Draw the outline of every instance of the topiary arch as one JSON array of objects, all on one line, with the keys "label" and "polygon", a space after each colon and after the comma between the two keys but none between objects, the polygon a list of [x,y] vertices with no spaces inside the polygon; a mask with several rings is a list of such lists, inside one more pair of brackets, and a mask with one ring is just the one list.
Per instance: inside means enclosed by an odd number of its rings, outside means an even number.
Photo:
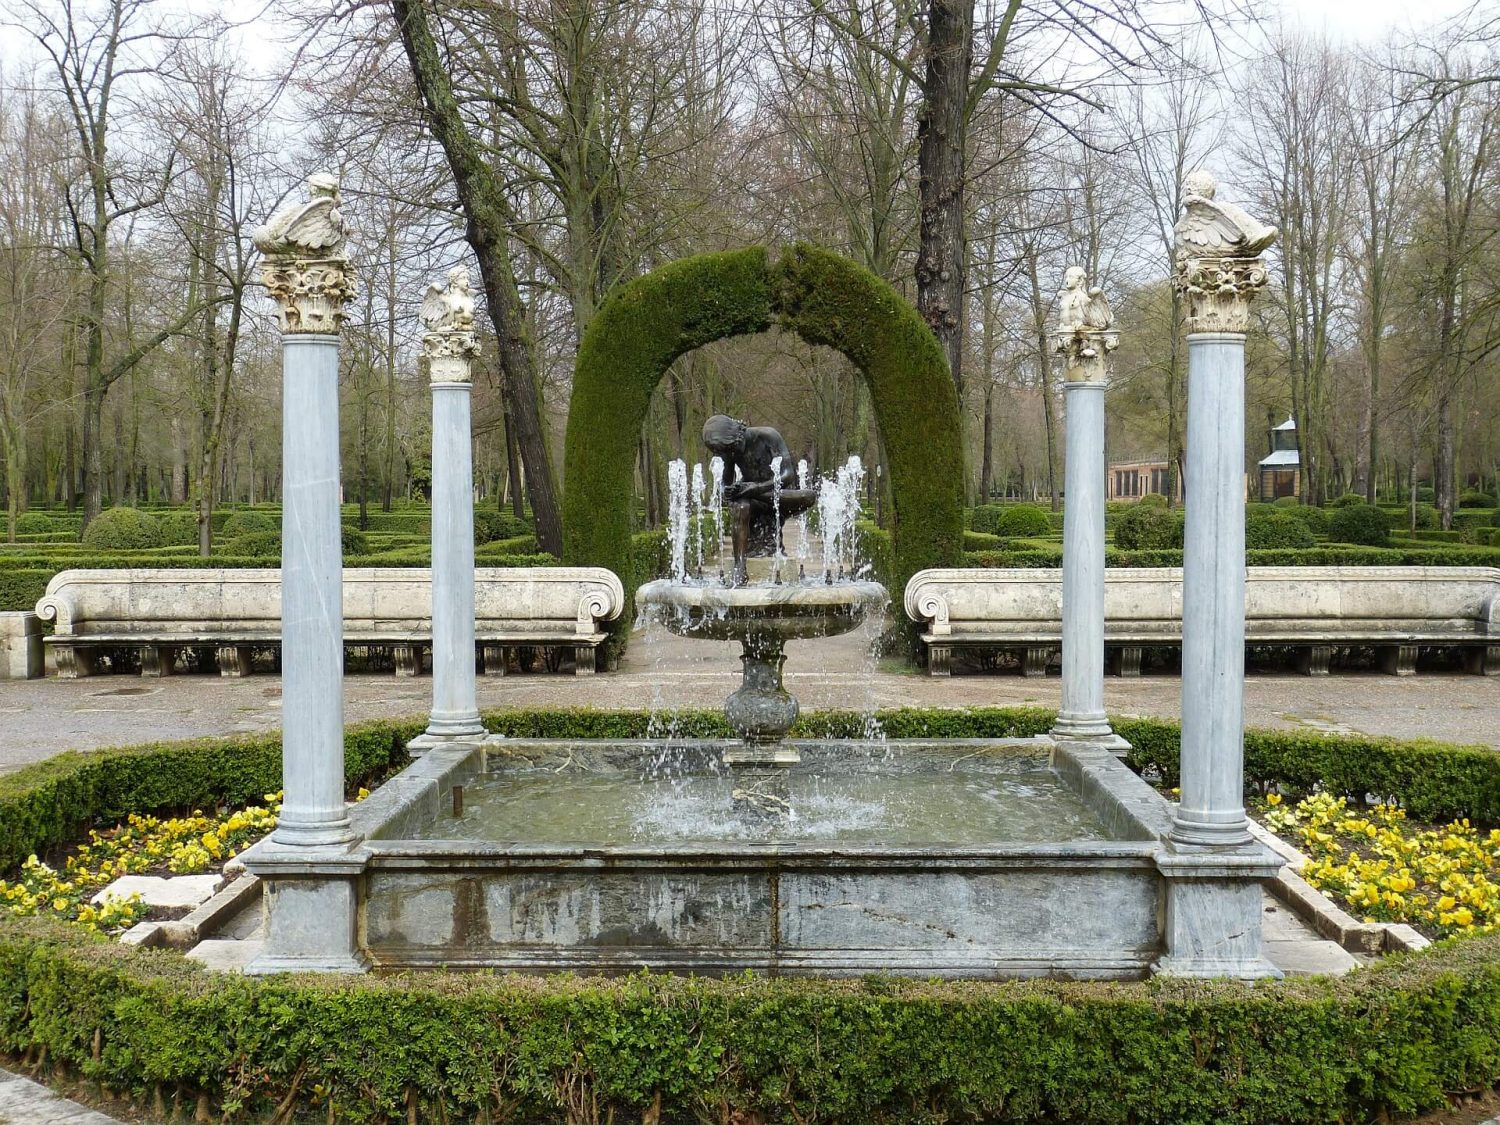
[{"label": "topiary arch", "polygon": [[908,578],[923,567],[959,564],[962,551],[963,464],[956,390],[939,343],[913,307],[883,279],[838,254],[804,245],[793,245],[773,262],[764,246],[695,256],[663,266],[625,285],[608,298],[591,323],[579,347],[565,444],[564,557],[569,564],[605,566],[627,579],[631,572],[631,520],[636,443],[655,387],[677,357],[716,340],[765,331],[775,325],[843,353],[865,377],[884,443],[893,504],[894,594],[898,600]]}]

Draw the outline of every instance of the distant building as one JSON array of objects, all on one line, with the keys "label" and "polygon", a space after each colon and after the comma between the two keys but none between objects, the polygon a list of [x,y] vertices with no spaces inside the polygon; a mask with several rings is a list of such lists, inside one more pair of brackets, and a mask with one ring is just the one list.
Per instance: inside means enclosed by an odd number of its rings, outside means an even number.
[{"label": "distant building", "polygon": [[1290,416],[1285,422],[1269,430],[1270,453],[1258,462],[1258,494],[1261,501],[1268,502],[1286,496],[1300,496],[1300,457],[1296,425]]},{"label": "distant building", "polygon": [[[1164,460],[1112,463],[1108,466],[1107,479],[1107,500],[1138,500],[1143,496],[1151,494],[1167,495],[1170,476],[1168,462]],[[1175,483],[1175,499],[1181,502],[1183,495],[1181,480],[1179,476]]]}]

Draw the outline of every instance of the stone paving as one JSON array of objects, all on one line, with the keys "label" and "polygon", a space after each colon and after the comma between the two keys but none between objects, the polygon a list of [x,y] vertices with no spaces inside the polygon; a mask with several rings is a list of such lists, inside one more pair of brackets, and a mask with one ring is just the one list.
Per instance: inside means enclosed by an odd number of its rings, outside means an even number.
[{"label": "stone paving", "polygon": [[80,1104],[63,1098],[41,1084],[0,1068],[0,1125],[114,1125],[118,1120]]},{"label": "stone paving", "polygon": [[[280,726],[280,681],[269,674],[230,681],[209,675],[184,675],[159,680],[120,675],[71,680],[0,681],[0,718],[6,737],[0,748],[0,771],[48,757],[64,750],[273,729]],[[1246,722],[1255,727],[1422,737],[1500,747],[1500,678],[1437,674],[1398,678],[1373,673],[1312,677],[1265,674],[1246,677]],[[730,642],[687,641],[664,635],[636,637],[618,672],[587,677],[543,672],[479,678],[480,707],[718,707],[738,682],[738,648]],[[1061,683],[1056,674],[1039,680],[1003,673],[933,678],[890,660],[876,668],[866,655],[866,638],[851,636],[793,643],[788,649],[787,684],[805,709],[878,707],[1057,706]],[[372,674],[346,676],[344,690],[346,720],[421,716],[430,706],[431,679]],[[1106,708],[1113,714],[1177,718],[1181,704],[1181,681],[1171,675],[1105,679]]]}]

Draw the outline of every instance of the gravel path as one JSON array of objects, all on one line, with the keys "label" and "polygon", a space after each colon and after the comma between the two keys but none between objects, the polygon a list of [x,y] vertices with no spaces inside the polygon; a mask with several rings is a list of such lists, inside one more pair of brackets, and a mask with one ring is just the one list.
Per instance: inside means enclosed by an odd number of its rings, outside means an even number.
[{"label": "gravel path", "polygon": [[[0,721],[7,736],[0,748],[0,771],[44,758],[65,750],[278,728],[280,724],[280,681],[267,674],[234,681],[206,675],[183,675],[160,680],[123,676],[0,682]],[[1312,678],[1294,675],[1250,675],[1246,682],[1246,721],[1253,727],[1385,734],[1500,746],[1500,679],[1438,674],[1399,678],[1371,673]],[[738,648],[732,643],[688,641],[664,635],[636,638],[618,672],[580,678],[567,674],[516,674],[479,680],[480,706],[628,708],[717,707],[738,682]],[[865,654],[865,638],[853,636],[795,643],[788,648],[786,683],[807,711],[830,708],[1058,705],[1060,678],[1030,679],[1003,673],[935,679],[888,661],[876,669]],[[353,674],[345,679],[345,720],[422,716],[430,706],[430,679]],[[1182,703],[1180,680],[1173,676],[1147,676],[1136,679],[1106,678],[1106,706],[1112,714],[1177,718]]]}]

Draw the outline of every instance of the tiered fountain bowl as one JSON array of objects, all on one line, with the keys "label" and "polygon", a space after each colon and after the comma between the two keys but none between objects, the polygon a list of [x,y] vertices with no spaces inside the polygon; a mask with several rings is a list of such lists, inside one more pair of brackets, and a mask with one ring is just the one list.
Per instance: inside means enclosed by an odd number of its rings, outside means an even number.
[{"label": "tiered fountain bowl", "polygon": [[871,614],[882,612],[889,599],[886,589],[878,583],[866,581],[827,582],[811,580],[788,583],[735,586],[682,582],[660,579],[638,588],[637,603],[660,618],[671,632],[686,637],[712,640],[737,640],[742,645],[742,684],[726,701],[724,714],[745,745],[725,751],[728,764],[790,765],[798,761],[798,750],[781,742],[799,715],[798,703],[782,684],[787,641],[840,635],[855,629]]}]

